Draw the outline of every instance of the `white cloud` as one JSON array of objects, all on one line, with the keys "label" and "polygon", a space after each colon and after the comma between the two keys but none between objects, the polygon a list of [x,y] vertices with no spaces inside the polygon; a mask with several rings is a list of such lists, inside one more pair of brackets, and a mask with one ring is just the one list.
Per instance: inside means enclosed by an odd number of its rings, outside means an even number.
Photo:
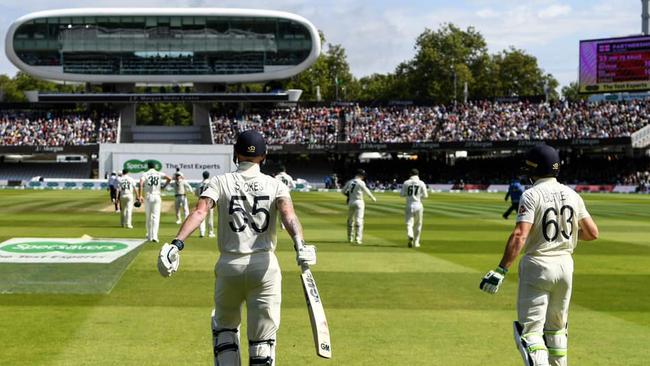
[{"label": "white cloud", "polygon": [[538,12],[538,16],[543,19],[552,18],[568,15],[572,10],[571,6],[567,5],[554,4],[542,9]]},{"label": "white cloud", "polygon": [[490,8],[483,8],[476,12],[476,15],[480,18],[493,18],[498,17],[500,13]]}]

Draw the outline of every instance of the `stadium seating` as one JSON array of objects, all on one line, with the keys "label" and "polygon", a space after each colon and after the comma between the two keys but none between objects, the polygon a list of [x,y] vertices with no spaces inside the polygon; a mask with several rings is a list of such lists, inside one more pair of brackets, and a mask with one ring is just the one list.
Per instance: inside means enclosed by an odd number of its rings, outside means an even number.
[{"label": "stadium seating", "polygon": [[491,141],[545,139],[604,138],[625,137],[647,125],[649,120],[650,101],[642,101],[590,103],[585,102],[571,103],[566,102],[546,103],[497,103],[486,101],[454,105],[375,107],[333,107],[276,109],[267,112],[234,117],[219,115],[212,116],[212,125],[215,143],[233,143],[238,131],[252,128],[263,131],[270,143],[292,143],[296,144],[341,142],[346,143],[395,143],[433,141]]},{"label": "stadium seating", "polygon": [[33,145],[44,146],[82,145],[117,141],[117,132],[118,118],[112,116],[102,117],[95,121],[88,117],[77,115],[47,116],[29,116],[22,114],[16,114],[10,115],[6,114],[0,117],[0,145],[13,146]]}]

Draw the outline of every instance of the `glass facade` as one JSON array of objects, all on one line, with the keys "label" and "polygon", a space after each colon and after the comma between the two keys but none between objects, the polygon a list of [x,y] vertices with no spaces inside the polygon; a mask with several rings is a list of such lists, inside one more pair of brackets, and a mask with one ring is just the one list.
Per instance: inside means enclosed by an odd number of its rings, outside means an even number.
[{"label": "glass facade", "polygon": [[32,66],[53,66],[62,67],[64,73],[103,75],[219,75],[261,73],[270,68],[274,70],[296,66],[308,58],[313,46],[309,29],[300,23],[288,19],[256,17],[210,16],[121,16],[81,16],[40,18],[29,21],[19,26],[15,33],[13,46],[17,56],[25,63]]}]

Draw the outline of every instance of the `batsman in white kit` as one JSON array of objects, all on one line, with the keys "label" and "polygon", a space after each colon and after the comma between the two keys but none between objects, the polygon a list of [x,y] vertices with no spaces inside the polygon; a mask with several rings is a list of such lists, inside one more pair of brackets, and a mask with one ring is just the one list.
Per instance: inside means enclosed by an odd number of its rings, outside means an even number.
[{"label": "batsman in white kit", "polygon": [[400,195],[406,198],[405,218],[407,231],[408,243],[408,247],[420,247],[420,238],[422,226],[423,214],[423,207],[421,199],[428,197],[427,186],[419,177],[419,171],[416,169],[412,169],[410,178],[403,183]]},{"label": "batsman in white kit", "polygon": [[513,323],[515,342],[526,366],[566,366],[568,343],[568,312],[572,288],[573,263],[572,254],[579,240],[590,241],[598,238],[598,228],[590,216],[581,197],[569,187],[559,183],[556,178],[559,172],[560,162],[558,151],[543,143],[531,149],[527,154],[524,167],[534,183],[532,187],[524,192],[520,200],[516,225],[507,243],[503,257],[498,267],[484,276],[479,287],[484,291],[493,294],[497,292],[509,269],[523,248],[524,255],[519,262],[519,282],[517,308],[518,320]]},{"label": "batsman in white kit", "polygon": [[371,198],[376,203],[376,199],[367,187],[364,181],[366,174],[363,169],[359,169],[356,173],[355,177],[347,182],[342,189],[342,193],[347,196],[348,212],[347,229],[348,241],[351,243],[362,244],[363,234],[363,229],[365,210],[364,194]]},{"label": "batsman in white kit", "polygon": [[147,162],[148,170],[141,176],[140,181],[139,200],[145,204],[146,239],[149,241],[158,242],[158,233],[160,221],[161,206],[162,202],[161,195],[161,190],[163,186],[162,180],[166,180],[164,187],[171,181],[171,177],[163,173],[156,170],[154,162]]},{"label": "batsman in white kit", "polygon": [[260,172],[260,164],[265,160],[266,146],[263,136],[253,130],[240,133],[235,144],[235,161],[239,163],[237,171],[213,177],[207,189],[202,193],[196,208],[182,225],[175,239],[160,250],[158,269],[163,276],[169,276],[179,268],[179,252],[184,246],[183,242],[201,223],[215,204],[218,209],[218,245],[220,256],[216,265],[215,304],[211,321],[213,340],[214,364],[221,366],[240,365],[240,339],[241,307],[245,301],[247,308],[247,330],[250,365],[274,365],[276,337],[280,322],[281,288],[281,272],[275,255],[277,214],[279,214],[294,242],[298,265],[316,264],[315,246],[304,245],[301,225],[294,211],[290,195],[287,186],[272,177]]},{"label": "batsman in white kit", "polygon": [[128,175],[128,170],[124,169],[121,176],[117,178],[118,192],[118,197],[121,207],[121,226],[129,229],[133,228],[132,223],[132,213],[136,197],[138,197],[137,190],[137,181]]},{"label": "batsman in white kit", "polygon": [[[206,224],[208,228],[208,236],[211,238],[215,237],[214,230],[214,208],[211,208],[208,213],[206,219],[202,221],[199,227],[199,236],[204,238],[206,230]],[[202,193],[206,191],[210,183],[210,175],[209,171],[204,171],[202,174],[203,179],[200,184],[196,187],[195,191],[195,195],[200,198]]]},{"label": "batsman in white kit", "polygon": [[185,180],[184,175],[180,172],[176,172],[174,175],[174,180],[172,184],[174,189],[175,196],[175,200],[176,224],[181,224],[182,220],[181,212],[186,219],[189,214],[189,209],[187,197],[187,193],[193,191],[193,189],[189,183]]}]

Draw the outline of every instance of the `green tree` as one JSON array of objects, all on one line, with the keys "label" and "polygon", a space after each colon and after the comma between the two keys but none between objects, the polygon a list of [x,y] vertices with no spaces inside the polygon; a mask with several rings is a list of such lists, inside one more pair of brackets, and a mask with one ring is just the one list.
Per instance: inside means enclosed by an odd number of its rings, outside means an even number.
[{"label": "green tree", "polygon": [[370,101],[377,100],[384,101],[392,99],[400,99],[396,92],[395,83],[395,74],[372,74],[372,75],[364,77],[358,80],[359,90],[357,97],[358,100]]},{"label": "green tree", "polygon": [[34,90],[45,92],[79,92],[83,90],[84,86],[81,84],[72,84],[56,83],[49,81],[38,79],[24,72],[20,71],[12,78],[5,75],[0,75],[0,89],[3,93],[3,100],[6,102],[28,102],[24,92]]},{"label": "green tree", "polygon": [[345,48],[339,44],[334,44],[326,43],[324,34],[320,31],[321,42],[326,50],[322,52],[320,56],[312,66],[303,72],[285,81],[283,87],[286,89],[303,89],[303,94],[300,100],[310,100],[312,101],[317,99],[317,89],[320,88],[321,99],[328,101],[335,100],[338,86],[338,91],[339,101],[343,99],[352,100],[356,99],[360,92],[360,86],[357,79],[351,74]]},{"label": "green tree", "polygon": [[562,97],[566,100],[570,102],[575,102],[586,99],[586,95],[582,94],[579,93],[579,84],[576,82],[571,82],[569,85],[565,86],[561,89]]},{"label": "green tree", "polygon": [[407,88],[408,94],[415,99],[432,99],[442,102],[452,102],[455,94],[456,100],[462,99],[462,87],[466,81],[471,89],[474,86],[477,76],[484,72],[487,53],[487,45],[482,35],[472,27],[463,30],[452,24],[444,24],[441,28],[435,31],[427,28],[416,40],[415,48],[416,53],[413,59],[399,65],[396,71],[396,76],[401,79],[398,83]]},{"label": "green tree", "polygon": [[557,93],[555,90],[559,84],[553,76],[545,73],[538,65],[536,58],[522,50],[512,47],[497,54],[493,57],[495,68],[497,72],[496,77],[495,88],[501,96],[528,96],[545,94],[545,88],[548,88],[551,96],[557,98]]},{"label": "green tree", "polygon": [[[415,45],[415,55],[412,59],[400,63],[393,74],[385,75],[383,81],[390,80],[390,93],[383,88],[369,87],[369,83],[379,81],[378,77],[360,79],[364,100],[387,97],[401,99],[422,99],[445,103],[463,100],[463,90],[466,82],[468,86],[469,99],[490,99],[503,96],[527,96],[544,94],[545,86],[548,86],[551,98],[558,98],[557,90],[558,82],[552,75],[544,72],[539,66],[535,57],[513,47],[493,55],[488,54],[486,41],[480,33],[472,27],[462,29],[453,24],[445,24],[436,30],[427,29],[417,37]],[[370,95],[379,90],[381,94]]]}]

